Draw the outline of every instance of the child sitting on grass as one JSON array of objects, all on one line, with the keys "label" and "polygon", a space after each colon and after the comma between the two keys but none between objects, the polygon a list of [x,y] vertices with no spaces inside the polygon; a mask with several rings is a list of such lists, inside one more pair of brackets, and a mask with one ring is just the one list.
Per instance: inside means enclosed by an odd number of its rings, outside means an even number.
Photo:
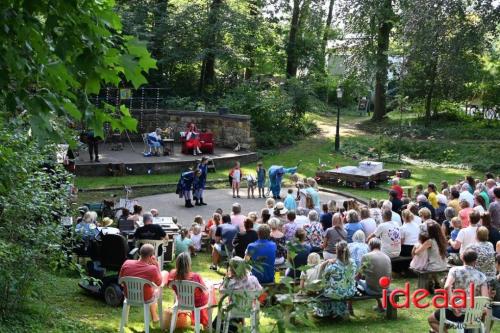
[{"label": "child sitting on grass", "polygon": [[202,229],[200,225],[196,223],[193,223],[192,228],[191,226],[190,236],[195,252],[200,252],[202,248]]}]

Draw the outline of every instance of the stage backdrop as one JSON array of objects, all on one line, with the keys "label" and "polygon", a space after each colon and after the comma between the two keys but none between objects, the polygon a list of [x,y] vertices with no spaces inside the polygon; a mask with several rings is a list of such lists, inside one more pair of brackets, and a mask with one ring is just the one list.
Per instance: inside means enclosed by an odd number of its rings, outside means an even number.
[{"label": "stage backdrop", "polygon": [[246,115],[227,114],[221,115],[214,112],[200,112],[173,110],[150,109],[141,110],[132,110],[132,115],[139,121],[137,133],[129,133],[133,141],[142,141],[140,134],[154,131],[157,127],[164,128],[169,127],[173,128],[173,138],[179,143],[179,133],[186,130],[186,124],[190,122],[194,122],[200,131],[214,132],[216,147],[235,148],[238,142],[242,148],[249,149],[255,149],[255,142],[251,134],[251,121],[250,116]]}]

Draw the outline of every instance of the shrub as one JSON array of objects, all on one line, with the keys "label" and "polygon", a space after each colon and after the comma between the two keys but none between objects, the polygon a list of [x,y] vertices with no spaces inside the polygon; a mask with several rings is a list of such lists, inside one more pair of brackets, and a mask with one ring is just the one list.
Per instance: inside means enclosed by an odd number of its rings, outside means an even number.
[{"label": "shrub", "polygon": [[54,161],[55,149],[53,145],[39,145],[27,135],[28,131],[24,129],[11,128],[0,131],[0,167],[3,171],[0,176],[0,200],[2,204],[0,216],[0,317],[9,313],[13,313],[22,306],[31,297],[35,295],[34,285],[42,268],[50,267],[58,264],[62,260],[63,252],[61,248],[61,230],[57,222],[57,217],[66,214],[68,198],[67,182],[68,178],[66,173]]}]

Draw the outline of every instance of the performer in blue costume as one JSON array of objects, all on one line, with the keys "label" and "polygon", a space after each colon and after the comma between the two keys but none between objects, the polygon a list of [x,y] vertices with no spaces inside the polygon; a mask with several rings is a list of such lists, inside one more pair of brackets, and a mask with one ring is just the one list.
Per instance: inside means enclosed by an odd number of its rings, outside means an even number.
[{"label": "performer in blue costume", "polygon": [[274,200],[275,199],[281,199],[280,195],[282,178],[284,174],[292,174],[296,173],[298,166],[290,168],[286,168],[282,166],[278,166],[274,165],[268,169],[268,173],[270,182],[270,189],[273,195]]},{"label": "performer in blue costume", "polygon": [[196,181],[194,185],[194,193],[193,193],[195,201],[195,205],[199,206],[204,205],[208,205],[204,202],[203,198],[203,194],[206,184],[206,182],[208,174],[208,158],[206,157],[202,157],[201,162],[197,165],[196,170],[200,170],[200,175],[196,179]]},{"label": "performer in blue costume", "polygon": [[196,177],[200,174],[199,170],[194,171],[190,170],[182,173],[177,186],[176,194],[178,194],[180,198],[184,197],[185,201],[185,207],[190,208],[194,207],[191,201],[191,193],[193,189],[193,185]]}]

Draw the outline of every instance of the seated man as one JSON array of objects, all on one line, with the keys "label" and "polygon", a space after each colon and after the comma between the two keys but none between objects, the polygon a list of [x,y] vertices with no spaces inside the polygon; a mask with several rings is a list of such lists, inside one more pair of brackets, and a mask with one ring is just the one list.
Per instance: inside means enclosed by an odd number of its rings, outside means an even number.
[{"label": "seated man", "polygon": [[161,135],[162,132],[160,128],[158,128],[153,132],[149,133],[147,136],[147,140],[148,144],[152,149],[152,153],[157,156],[161,155],[160,154],[160,149],[163,145],[163,143]]},{"label": "seated man", "polygon": [[143,216],[143,226],[136,229],[134,236],[136,240],[142,239],[157,240],[161,240],[165,238],[166,234],[160,225],[156,224],[153,224],[153,216],[149,213],[145,213]]},{"label": "seated man", "polygon": [[[377,238],[372,238],[369,243],[370,252],[362,256],[360,273],[365,276],[363,280],[359,280],[359,284],[363,287],[364,291],[367,295],[377,295],[382,294],[382,290],[379,284],[380,277],[391,277],[392,271],[391,260],[386,254],[381,251],[381,241]],[[378,311],[384,311],[380,299],[377,299],[378,307]]]},{"label": "seated man", "polygon": [[277,247],[276,243],[269,239],[271,231],[269,226],[266,224],[259,225],[258,234],[258,240],[248,245],[245,258],[247,261],[251,260],[252,267],[252,274],[257,277],[259,283],[274,283],[275,264],[274,266]]},{"label": "seated man", "polygon": [[[168,272],[164,271],[160,272],[154,251],[154,247],[149,244],[144,244],[140,250],[140,258],[137,260],[126,260],[122,266],[120,272],[119,277],[136,277],[145,279],[154,283],[158,286],[162,286],[168,282]],[[144,286],[144,300],[147,301],[157,296],[161,289],[154,290],[151,286]],[[157,303],[153,302],[150,306],[151,315],[154,322],[159,321],[159,317],[157,312]]]},{"label": "seated man", "polygon": [[[444,288],[451,296],[453,290],[458,289],[466,290],[467,297],[470,297],[469,292],[471,283],[474,284],[476,296],[483,296],[488,297],[488,287],[486,277],[483,273],[474,268],[478,255],[473,249],[467,249],[461,254],[461,258],[464,264],[463,266],[455,266],[450,269],[445,284]],[[446,309],[446,320],[454,322],[463,322],[465,315],[460,309]],[[428,321],[431,328],[432,332],[438,332],[439,328],[440,310],[438,309],[428,317]]]},{"label": "seated man", "polygon": [[239,231],[239,228],[231,223],[231,216],[225,213],[222,217],[222,223],[216,228],[215,237],[215,244],[213,245],[212,256],[212,264],[210,267],[211,270],[218,270],[218,265],[220,262],[221,257],[227,256],[226,250],[231,254],[233,250],[233,241],[235,237]]}]

